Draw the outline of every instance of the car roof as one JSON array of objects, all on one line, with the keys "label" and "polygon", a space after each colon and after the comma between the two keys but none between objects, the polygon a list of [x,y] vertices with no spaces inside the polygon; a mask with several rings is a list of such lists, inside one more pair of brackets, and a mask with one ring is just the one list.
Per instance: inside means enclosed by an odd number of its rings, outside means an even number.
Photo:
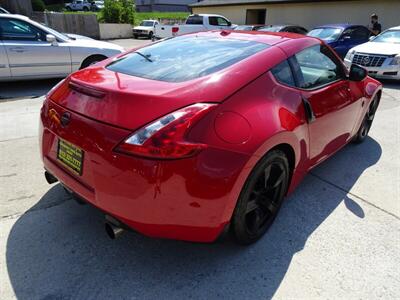
[{"label": "car roof", "polygon": [[306,39],[312,41],[319,41],[318,39],[298,34],[283,32],[275,32],[253,31],[245,31],[223,30],[214,30],[212,31],[200,32],[188,34],[191,35],[201,36],[218,37],[228,37],[234,39],[238,39],[251,41],[268,44],[268,45],[273,46],[283,42],[288,41],[300,39]]},{"label": "car roof", "polygon": [[188,16],[190,17],[194,16],[209,17],[221,17],[225,18],[224,16],[216,14],[192,14]]},{"label": "car roof", "polygon": [[335,28],[346,29],[350,27],[356,26],[360,26],[364,27],[366,26],[361,25],[346,23],[340,23],[336,24],[328,24],[315,27],[314,29],[321,28]]},{"label": "car roof", "polygon": [[0,14],[0,17],[4,17],[18,19],[27,21],[25,20],[31,20],[27,17],[22,15],[14,14]]}]

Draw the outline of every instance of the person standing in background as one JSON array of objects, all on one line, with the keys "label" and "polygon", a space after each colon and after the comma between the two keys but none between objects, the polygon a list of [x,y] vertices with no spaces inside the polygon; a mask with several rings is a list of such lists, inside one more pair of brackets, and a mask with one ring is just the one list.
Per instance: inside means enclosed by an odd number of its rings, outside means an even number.
[{"label": "person standing in background", "polygon": [[371,23],[368,27],[373,35],[377,36],[378,35],[382,32],[382,27],[380,23],[378,21],[378,15],[374,14],[372,14],[371,17]]}]

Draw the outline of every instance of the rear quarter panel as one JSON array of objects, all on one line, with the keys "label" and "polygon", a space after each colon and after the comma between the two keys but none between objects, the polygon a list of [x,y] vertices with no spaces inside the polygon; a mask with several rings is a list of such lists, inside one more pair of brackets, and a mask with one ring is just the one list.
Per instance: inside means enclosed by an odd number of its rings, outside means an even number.
[{"label": "rear quarter panel", "polygon": [[[267,72],[233,95],[203,119],[194,127],[189,136],[191,140],[207,143],[210,147],[230,152],[246,154],[248,160],[243,163],[241,172],[237,177],[224,214],[224,221],[229,220],[235,207],[239,195],[244,184],[250,173],[259,160],[270,150],[278,145],[285,144],[289,145],[295,153],[294,171],[292,185],[296,186],[305,173],[308,154],[308,129],[303,105],[300,94],[297,90],[282,85],[276,82],[271,74]],[[218,119],[227,115],[234,114],[233,121],[218,124]],[[233,132],[243,138],[240,140],[231,140],[228,132]],[[226,128],[218,128],[218,126],[226,126]]]}]

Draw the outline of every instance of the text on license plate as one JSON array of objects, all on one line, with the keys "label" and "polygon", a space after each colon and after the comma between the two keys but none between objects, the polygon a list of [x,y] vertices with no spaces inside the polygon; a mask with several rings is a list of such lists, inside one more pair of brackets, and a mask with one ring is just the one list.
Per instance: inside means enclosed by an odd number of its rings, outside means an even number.
[{"label": "text on license plate", "polygon": [[57,158],[63,165],[75,173],[79,175],[82,175],[83,159],[84,154],[83,150],[82,150],[70,143],[66,141],[59,139],[58,141]]}]

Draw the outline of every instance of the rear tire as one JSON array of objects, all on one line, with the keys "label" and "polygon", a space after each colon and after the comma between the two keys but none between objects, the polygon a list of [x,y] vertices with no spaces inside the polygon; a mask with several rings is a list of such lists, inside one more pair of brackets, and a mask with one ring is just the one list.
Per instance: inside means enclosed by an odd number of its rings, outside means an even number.
[{"label": "rear tire", "polygon": [[371,103],[366,113],[358,131],[354,138],[353,142],[358,144],[364,142],[367,137],[370,130],[372,126],[375,115],[379,105],[379,98],[375,97],[373,101]]},{"label": "rear tire", "polygon": [[237,243],[247,245],[255,242],[261,238],[271,226],[279,211],[288,188],[290,172],[288,160],[285,154],[279,150],[274,150],[270,152],[258,163],[249,176],[241,192],[231,222],[231,227],[233,235]]},{"label": "rear tire", "polygon": [[100,55],[94,55],[89,57],[84,60],[80,68],[81,69],[83,69],[99,62],[107,58],[107,57]]}]

